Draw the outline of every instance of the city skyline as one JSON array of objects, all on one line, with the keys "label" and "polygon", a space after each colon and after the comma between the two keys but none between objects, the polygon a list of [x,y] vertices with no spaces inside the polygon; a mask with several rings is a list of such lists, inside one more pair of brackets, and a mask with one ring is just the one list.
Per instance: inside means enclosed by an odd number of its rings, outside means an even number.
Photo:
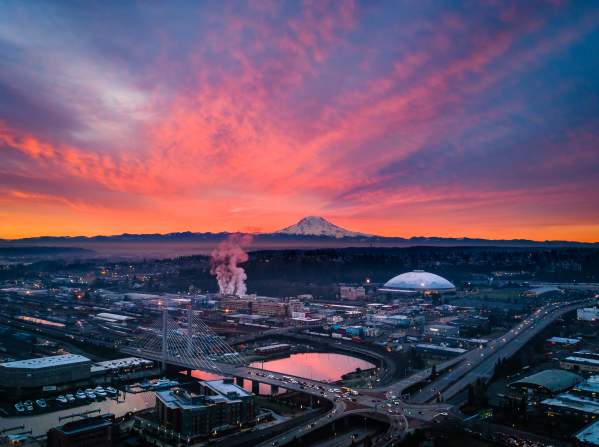
[{"label": "city skyline", "polygon": [[271,232],[285,227],[308,215],[320,215],[352,231],[398,237],[425,236],[509,239],[599,241],[599,213],[594,192],[599,190],[599,59],[599,8],[591,4],[563,2],[492,2],[468,5],[450,2],[178,2],[174,4],[22,2],[0,1],[0,168],[0,238],[76,235],[225,231]]}]

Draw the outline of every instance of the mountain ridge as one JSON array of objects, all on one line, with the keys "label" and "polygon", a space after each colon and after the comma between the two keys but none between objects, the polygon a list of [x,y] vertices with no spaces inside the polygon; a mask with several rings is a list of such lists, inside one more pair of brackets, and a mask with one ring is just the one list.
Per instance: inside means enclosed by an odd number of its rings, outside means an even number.
[{"label": "mountain ridge", "polygon": [[[275,240],[326,241],[372,243],[388,243],[437,245],[456,245],[550,246],[599,247],[599,242],[587,242],[556,240],[537,241],[528,239],[493,239],[461,237],[414,236],[409,238],[375,235],[351,231],[336,225],[319,216],[307,216],[294,224],[277,231],[266,233],[252,233],[257,240]],[[167,233],[125,233],[114,235],[76,236],[43,236],[13,239],[0,239],[0,244],[9,245],[36,243],[79,242],[178,242],[212,240],[219,240],[239,232],[197,232],[186,231]]]}]

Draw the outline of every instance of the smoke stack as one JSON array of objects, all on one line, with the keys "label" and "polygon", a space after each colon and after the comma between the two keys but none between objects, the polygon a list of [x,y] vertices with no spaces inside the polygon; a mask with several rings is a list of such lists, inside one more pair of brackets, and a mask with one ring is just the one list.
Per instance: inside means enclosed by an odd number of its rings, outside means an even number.
[{"label": "smoke stack", "polygon": [[238,264],[246,262],[249,258],[243,247],[248,246],[252,240],[252,235],[238,233],[231,235],[225,240],[220,243],[216,249],[211,252],[211,274],[216,276],[219,288],[221,294],[242,296],[246,295],[247,288],[245,282],[247,278],[244,268],[238,266]]}]

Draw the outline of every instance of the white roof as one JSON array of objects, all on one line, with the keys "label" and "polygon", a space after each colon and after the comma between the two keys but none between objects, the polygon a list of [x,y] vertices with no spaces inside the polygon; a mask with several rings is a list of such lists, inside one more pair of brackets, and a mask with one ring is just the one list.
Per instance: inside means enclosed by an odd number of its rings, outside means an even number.
[{"label": "white roof", "polygon": [[116,320],[124,321],[132,319],[132,317],[116,314],[103,312],[97,314],[97,317],[105,319]]},{"label": "white roof", "polygon": [[455,285],[446,279],[438,275],[420,270],[415,270],[413,271],[404,273],[394,277],[384,284],[384,288],[388,289],[392,289],[400,291],[426,291],[430,290],[443,291],[450,291],[455,289]]},{"label": "white roof", "polygon": [[232,383],[226,383],[222,380],[213,380],[209,381],[203,381],[202,383],[227,398],[227,393],[233,392],[238,394],[238,396],[249,396],[249,393],[245,390],[237,385]]},{"label": "white roof", "polygon": [[54,356],[30,359],[10,362],[2,363],[0,365],[1,367],[12,368],[20,368],[39,369],[63,365],[90,362],[89,358],[80,355],[72,354],[66,354],[64,355]]},{"label": "white roof", "polygon": [[129,357],[99,362],[96,362],[95,365],[98,366],[111,369],[124,367],[144,365],[148,365],[153,363],[153,361],[136,357]]}]

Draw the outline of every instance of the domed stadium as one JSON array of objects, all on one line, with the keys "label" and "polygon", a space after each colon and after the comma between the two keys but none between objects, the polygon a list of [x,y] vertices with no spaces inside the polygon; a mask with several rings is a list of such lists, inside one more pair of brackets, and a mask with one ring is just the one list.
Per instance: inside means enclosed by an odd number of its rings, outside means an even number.
[{"label": "domed stadium", "polygon": [[446,279],[438,275],[420,270],[403,273],[394,277],[385,283],[381,291],[405,293],[443,293],[454,292],[456,289],[455,285]]}]

